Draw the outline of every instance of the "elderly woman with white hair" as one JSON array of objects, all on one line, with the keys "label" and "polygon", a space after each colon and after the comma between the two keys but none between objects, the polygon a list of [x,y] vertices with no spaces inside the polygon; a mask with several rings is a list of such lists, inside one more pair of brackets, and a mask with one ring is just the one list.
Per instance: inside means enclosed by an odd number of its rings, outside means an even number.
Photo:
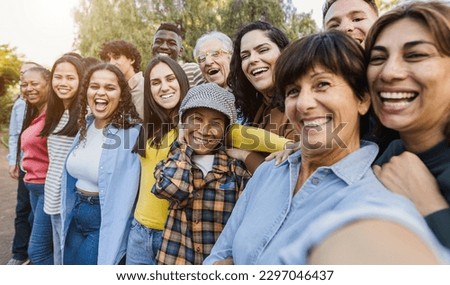
[{"label": "elderly woman with white hair", "polygon": [[197,41],[193,53],[194,57],[199,65],[201,71],[205,79],[209,82],[213,82],[224,88],[227,88],[227,78],[229,73],[230,67],[231,56],[233,48],[232,49],[233,44],[231,39],[223,33],[217,31],[213,31],[202,35]]}]

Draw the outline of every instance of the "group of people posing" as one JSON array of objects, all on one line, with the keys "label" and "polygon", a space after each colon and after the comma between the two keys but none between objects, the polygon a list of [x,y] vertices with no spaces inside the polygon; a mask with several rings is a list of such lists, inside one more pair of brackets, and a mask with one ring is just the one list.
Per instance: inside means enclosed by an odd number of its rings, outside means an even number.
[{"label": "group of people posing", "polygon": [[375,0],[327,0],[323,10],[324,31],[290,41],[282,30],[262,21],[247,23],[232,38],[218,31],[207,32],[198,39],[193,52],[196,63],[181,63],[177,61],[183,49],[181,33],[175,24],[163,23],[154,34],[151,59],[144,72],[140,72],[141,56],[133,44],[119,39],[104,43],[97,60],[90,61],[75,53],[67,53],[55,61],[50,71],[29,61],[21,69],[21,91],[26,105],[22,128],[16,135],[10,130],[10,161],[10,175],[24,182],[18,195],[18,206],[30,203],[32,224],[30,239],[18,236],[17,217],[14,261],[30,259],[32,264],[312,264],[446,264],[450,262],[450,96],[450,5],[441,1],[415,1],[396,7],[379,17]]}]

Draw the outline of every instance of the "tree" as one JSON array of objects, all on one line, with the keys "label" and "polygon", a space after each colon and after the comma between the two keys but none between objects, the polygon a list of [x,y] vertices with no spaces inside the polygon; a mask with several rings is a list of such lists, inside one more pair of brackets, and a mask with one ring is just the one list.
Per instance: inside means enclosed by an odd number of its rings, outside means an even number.
[{"label": "tree", "polygon": [[233,36],[236,32],[239,29],[244,25],[249,22],[257,20],[261,20],[269,22],[278,27],[285,29],[284,15],[282,7],[279,0],[267,0],[263,1],[259,0],[231,0],[226,8],[223,12],[224,18],[223,23],[221,26],[223,32],[229,35]]},{"label": "tree", "polygon": [[11,110],[11,106],[13,101],[13,89],[19,81],[20,76],[20,72],[21,60],[16,52],[16,48],[13,48],[6,44],[2,44],[4,45],[0,45],[0,126],[6,124],[9,120]]},{"label": "tree", "polygon": [[8,44],[0,45],[0,96],[5,96],[7,89],[11,86],[13,86],[18,83],[20,74],[19,74],[21,62],[16,53],[16,48],[10,48]]},{"label": "tree", "polygon": [[381,13],[385,12],[389,10],[399,3],[399,0],[376,0],[376,3],[379,9],[380,13]]},{"label": "tree", "polygon": [[122,39],[128,41],[136,46],[141,54],[143,66],[151,56],[150,52],[150,48],[152,40],[153,30],[150,26],[152,24],[145,21],[138,7],[139,1],[127,0],[82,0],[79,8],[75,11],[74,16],[75,22],[79,26],[78,35],[75,42],[75,45],[83,56],[89,56],[98,57],[101,46],[106,41]]},{"label": "tree", "polygon": [[154,0],[150,1],[140,0],[144,4],[139,5],[146,21],[153,24],[156,29],[162,22],[171,22],[178,25],[183,35],[183,40],[184,52],[181,58],[186,61],[192,61],[193,57],[192,52],[196,41],[200,36],[206,32],[214,30],[221,30],[220,25],[225,5],[229,0]]},{"label": "tree", "polygon": [[204,33],[215,30],[223,32],[232,38],[237,30],[246,23],[255,20],[266,20],[285,31],[291,39],[314,32],[318,30],[310,14],[297,14],[291,0],[140,0],[81,0],[81,5],[75,12],[75,21],[78,26],[78,34],[75,45],[83,56],[97,56],[103,42],[116,39],[124,39],[136,45],[142,56],[142,69],[151,57],[151,45],[155,31],[161,22],[172,22],[178,24],[183,34],[184,53],[182,59],[186,61],[193,61],[192,51],[198,38]]}]

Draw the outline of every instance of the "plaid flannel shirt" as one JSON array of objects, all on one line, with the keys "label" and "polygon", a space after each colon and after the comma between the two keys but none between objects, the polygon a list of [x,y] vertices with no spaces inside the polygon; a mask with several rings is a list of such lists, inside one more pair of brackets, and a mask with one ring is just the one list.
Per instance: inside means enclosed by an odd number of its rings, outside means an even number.
[{"label": "plaid flannel shirt", "polygon": [[156,182],[152,190],[155,195],[170,201],[169,214],[165,226],[161,248],[157,255],[158,264],[193,264],[200,265],[209,254],[229,218],[237,200],[251,175],[246,169],[243,162],[229,157],[222,149],[215,154],[212,170],[204,177],[202,171],[192,163],[191,158],[194,150],[187,145],[175,141],[167,159],[162,161],[156,166],[155,173]]}]

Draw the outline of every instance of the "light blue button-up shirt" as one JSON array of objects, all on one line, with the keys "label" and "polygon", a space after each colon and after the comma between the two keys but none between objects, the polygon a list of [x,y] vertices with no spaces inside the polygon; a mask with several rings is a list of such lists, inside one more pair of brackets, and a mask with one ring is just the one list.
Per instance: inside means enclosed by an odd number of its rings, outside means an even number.
[{"label": "light blue button-up shirt", "polygon": [[17,146],[18,140],[22,127],[24,117],[24,113],[26,108],[26,103],[21,94],[20,96],[15,102],[12,109],[11,114],[9,128],[9,142],[8,140],[9,151],[7,157],[9,166],[12,166],[16,165]]},{"label": "light blue button-up shirt", "polygon": [[320,167],[310,176],[297,193],[293,196],[301,164],[300,151],[291,155],[287,161],[275,168],[273,161],[262,164],[256,171],[239,199],[227,224],[204,264],[212,264],[216,261],[232,256],[235,264],[307,264],[308,250],[332,233],[343,226],[359,219],[381,219],[396,222],[410,229],[424,239],[444,261],[443,249],[439,244],[412,203],[408,200],[387,190],[376,178],[372,170],[371,165],[379,149],[375,144],[361,141],[361,148],[329,167]]},{"label": "light blue button-up shirt", "polygon": [[[140,162],[137,154],[131,152],[139,134],[140,125],[137,125],[128,129],[118,129],[112,126],[108,127],[100,159],[99,167],[98,182],[101,213],[101,221],[97,264],[118,264],[122,257],[125,256],[127,240],[130,229],[134,211],[134,205],[139,186],[140,168]],[[62,205],[61,210],[62,224],[63,230],[61,247],[63,253],[65,240],[72,216],[72,211],[75,205],[76,199],[76,190],[75,185],[77,179],[70,175],[65,167],[63,173],[61,195]],[[79,132],[75,139],[69,154],[77,146],[79,139]],[[88,121],[89,126],[92,122],[92,116]]]}]

